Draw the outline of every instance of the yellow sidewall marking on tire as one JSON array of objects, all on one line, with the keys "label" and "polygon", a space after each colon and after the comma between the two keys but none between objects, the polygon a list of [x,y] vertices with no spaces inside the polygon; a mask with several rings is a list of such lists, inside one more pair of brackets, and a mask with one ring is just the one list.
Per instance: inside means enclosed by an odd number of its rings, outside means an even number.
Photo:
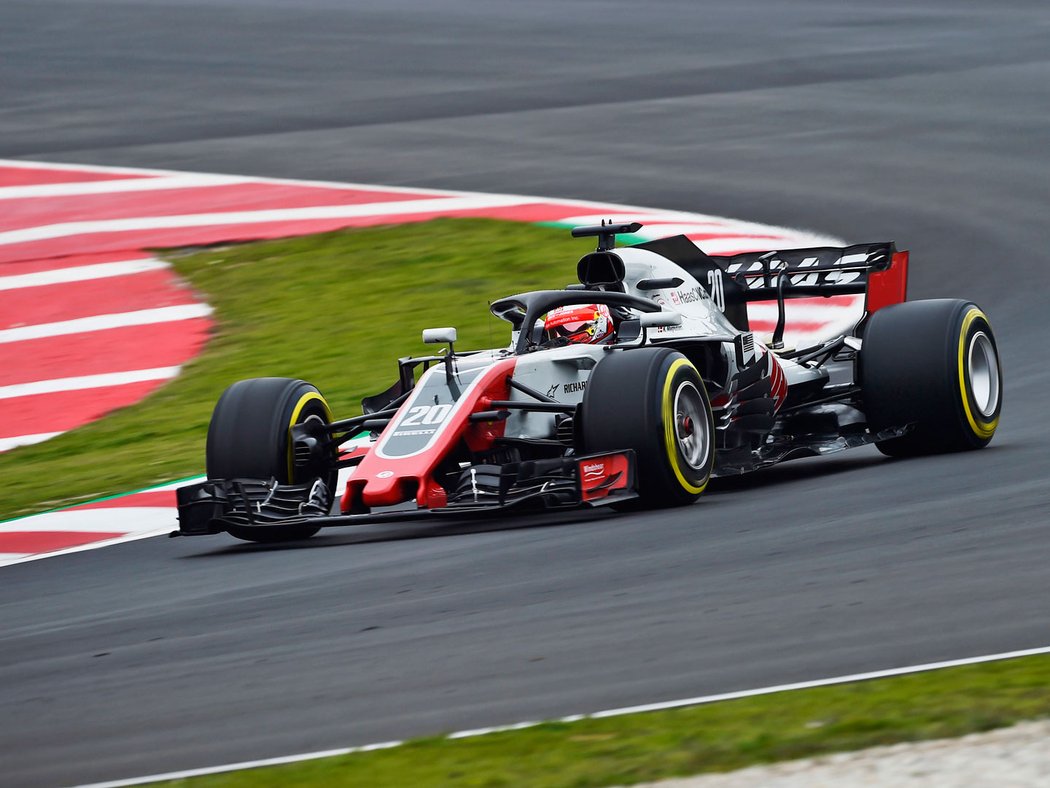
[{"label": "yellow sidewall marking on tire", "polygon": [[665,428],[665,446],[671,466],[679,482],[684,489],[693,494],[701,494],[708,484],[709,474],[700,486],[694,485],[685,478],[679,462],[675,429],[676,416],[674,409],[672,386],[675,374],[680,367],[686,367],[696,370],[686,358],[679,358],[672,362],[665,379],[662,403],[662,410]]},{"label": "yellow sidewall marking on tire", "polygon": [[290,483],[294,481],[294,459],[291,430],[298,422],[299,417],[303,410],[310,401],[319,401],[324,409],[327,421],[332,421],[332,414],[329,405],[321,394],[317,392],[309,392],[301,396],[293,409],[288,428],[288,478]]},{"label": "yellow sidewall marking on tire", "polygon": [[991,438],[995,431],[998,421],[998,416],[990,422],[982,421],[976,417],[970,405],[966,384],[967,375],[966,364],[967,337],[970,326],[976,318],[982,318],[987,325],[988,319],[980,309],[973,307],[964,316],[960,332],[958,358],[958,366],[960,391],[965,414],[972,431],[975,435],[983,439]]}]

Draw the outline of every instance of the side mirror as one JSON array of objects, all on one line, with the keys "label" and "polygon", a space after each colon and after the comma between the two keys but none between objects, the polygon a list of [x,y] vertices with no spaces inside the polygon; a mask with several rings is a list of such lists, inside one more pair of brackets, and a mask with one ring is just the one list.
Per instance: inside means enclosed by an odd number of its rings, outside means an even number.
[{"label": "side mirror", "polygon": [[621,321],[617,331],[617,342],[622,343],[626,343],[637,342],[641,336],[642,332],[642,328],[641,321],[635,317]]},{"label": "side mirror", "polygon": [[638,318],[640,324],[643,328],[679,326],[682,322],[682,315],[677,312],[668,310],[664,310],[659,312],[641,313]]},{"label": "side mirror", "polygon": [[453,327],[443,327],[439,328],[432,328],[424,329],[422,333],[422,341],[427,344],[453,344],[457,339],[457,330]]}]

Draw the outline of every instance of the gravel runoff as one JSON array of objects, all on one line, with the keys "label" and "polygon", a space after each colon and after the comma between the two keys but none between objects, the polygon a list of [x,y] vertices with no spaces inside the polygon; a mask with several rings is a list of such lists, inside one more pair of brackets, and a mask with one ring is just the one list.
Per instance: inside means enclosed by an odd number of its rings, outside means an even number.
[{"label": "gravel runoff", "polygon": [[952,739],[900,744],[743,769],[733,772],[670,780],[646,784],[663,788],[837,788],[866,787],[907,788],[911,786],[946,788],[968,788],[972,786],[995,786],[999,788],[1050,786],[1050,719]]}]

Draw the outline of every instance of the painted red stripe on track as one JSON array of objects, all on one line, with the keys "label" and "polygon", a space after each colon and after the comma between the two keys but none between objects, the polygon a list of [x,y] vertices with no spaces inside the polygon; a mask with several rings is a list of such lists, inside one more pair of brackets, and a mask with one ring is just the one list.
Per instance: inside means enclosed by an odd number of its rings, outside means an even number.
[{"label": "painted red stripe on track", "polygon": [[[830,321],[826,320],[820,321],[793,321],[789,318],[787,323],[786,334],[797,333],[808,333],[821,331],[830,325]],[[776,320],[749,320],[749,329],[754,332],[772,333],[776,326]]]},{"label": "painted red stripe on track", "polygon": [[724,230],[713,232],[696,233],[692,232],[686,234],[689,239],[695,242],[701,242],[707,240],[717,240],[729,237],[737,239],[776,240],[781,240],[782,236],[770,234],[759,234],[741,231],[734,231],[728,228]]},{"label": "painted red stripe on track", "polygon": [[529,204],[518,206],[461,210],[431,211],[402,215],[378,215],[362,217],[316,219],[223,225],[149,229],[108,233],[94,233],[0,246],[0,262],[56,257],[87,252],[98,253],[133,248],[170,248],[182,246],[291,237],[352,227],[366,227],[415,223],[442,217],[496,218],[527,222],[556,221],[574,209],[548,204]]},{"label": "painted red stripe on track", "polygon": [[[195,318],[187,320],[110,329],[64,336],[41,338],[12,343],[0,344],[0,386],[57,378],[99,374],[138,369],[181,365],[196,355],[208,339],[211,321],[206,318]],[[4,405],[0,402],[0,425],[4,424]]]},{"label": "painted red stripe on track", "polygon": [[132,383],[109,387],[18,397],[4,400],[0,409],[0,438],[16,437],[21,435],[67,431],[99,418],[118,408],[134,404],[168,381],[158,380]]},{"label": "painted red stripe on track", "polygon": [[21,326],[25,326],[161,307],[198,303],[202,300],[170,270],[153,270],[117,277],[38,286],[29,291],[17,290],[0,291],[0,330]]},{"label": "painted red stripe on track", "polygon": [[148,491],[73,507],[78,511],[92,509],[102,509],[142,507],[174,508],[176,505],[176,494],[174,490],[166,490],[162,491]]},{"label": "painted red stripe on track", "polygon": [[595,209],[577,206],[543,202],[532,202],[519,205],[483,208],[452,212],[441,214],[415,214],[409,217],[412,222],[426,221],[439,216],[448,216],[498,219],[525,222],[558,222],[569,216],[591,212]]},{"label": "painted red stripe on track", "polygon": [[35,554],[64,549],[123,536],[123,532],[90,532],[44,531],[38,532],[0,531],[0,553],[20,553]]},{"label": "painted red stripe on track", "polygon": [[68,222],[111,220],[144,217],[263,210],[287,209],[334,205],[353,205],[439,198],[429,194],[343,188],[314,187],[261,183],[250,183],[148,191],[82,195],[36,197],[10,201],[0,215],[0,232]]},{"label": "painted red stripe on track", "polygon": [[75,183],[146,178],[157,176],[146,174],[133,174],[83,171],[74,169],[31,168],[15,167],[0,165],[0,187],[27,186],[58,183]]},{"label": "painted red stripe on track", "polygon": [[154,259],[149,253],[136,249],[122,249],[96,254],[79,254],[11,262],[0,263],[0,277],[16,276],[104,263]]},{"label": "painted red stripe on track", "polygon": [[[863,297],[852,295],[841,295],[828,297],[814,297],[792,298],[786,301],[786,306],[789,313],[792,309],[801,307],[827,309],[831,310],[852,309],[858,307]],[[749,307],[760,305],[773,309],[777,306],[777,301],[757,301],[749,303]]]}]

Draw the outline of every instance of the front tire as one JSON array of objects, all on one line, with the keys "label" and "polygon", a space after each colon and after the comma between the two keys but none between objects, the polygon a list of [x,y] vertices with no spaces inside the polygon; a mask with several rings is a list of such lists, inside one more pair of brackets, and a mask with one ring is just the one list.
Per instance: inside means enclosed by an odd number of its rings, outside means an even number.
[{"label": "front tire", "polygon": [[[327,423],[332,419],[329,406],[316,387],[302,380],[279,378],[258,378],[239,381],[226,389],[214,409],[207,435],[206,466],[208,479],[275,479],[282,484],[297,484],[321,477],[333,495],[337,476],[335,466],[297,471],[292,461],[291,428],[310,419],[320,419]],[[231,525],[227,531],[236,538],[258,542],[280,542],[307,538],[318,532],[319,526],[299,525],[257,527]]]},{"label": "front tire", "polygon": [[714,460],[714,426],[708,394],[698,371],[684,355],[668,348],[651,347],[612,353],[595,367],[588,382],[581,409],[581,438],[586,453],[634,449],[637,462],[637,489],[642,505],[652,508],[685,505],[695,502],[704,491],[710,478]]},{"label": "front tire", "polygon": [[965,300],[939,299],[907,302],[883,308],[872,315],[865,330],[860,356],[862,389],[867,418],[872,433],[913,424],[911,432],[875,443],[879,450],[890,456],[910,456],[981,448],[989,443],[997,429],[1002,402],[1002,375],[995,339],[987,317],[976,304]]}]

